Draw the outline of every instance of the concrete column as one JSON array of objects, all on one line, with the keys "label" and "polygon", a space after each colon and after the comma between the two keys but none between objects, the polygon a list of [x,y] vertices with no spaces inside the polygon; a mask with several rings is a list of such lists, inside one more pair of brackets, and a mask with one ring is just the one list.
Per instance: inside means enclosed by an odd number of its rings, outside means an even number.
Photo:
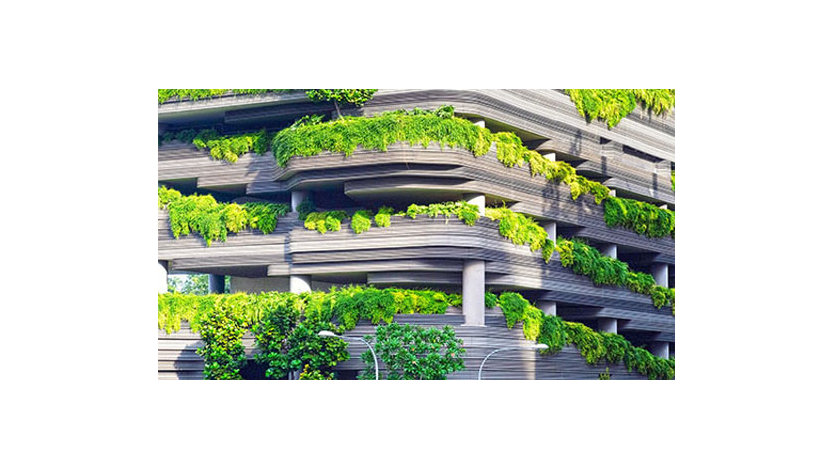
[{"label": "concrete column", "polygon": [[538,308],[546,315],[553,316],[557,316],[557,307],[555,301],[538,301],[537,304]]},{"label": "concrete column", "polygon": [[667,342],[657,341],[659,342],[654,342],[650,344],[650,348],[649,350],[652,354],[661,358],[668,359],[669,357],[669,343]]},{"label": "concrete column", "polygon": [[668,205],[667,204],[663,204],[658,207],[661,209],[668,209]]},{"label": "concrete column", "polygon": [[485,195],[478,193],[469,193],[463,195],[464,200],[469,203],[478,206],[479,212],[482,216],[485,215]]},{"label": "concrete column", "polygon": [[289,284],[290,292],[297,294],[311,291],[312,282],[311,275],[290,275]]},{"label": "concrete column", "polygon": [[548,153],[542,154],[543,157],[548,160],[553,161],[555,162],[556,158],[556,154],[552,152]]},{"label": "concrete column", "polygon": [[617,319],[605,318],[599,318],[597,321],[598,330],[601,332],[617,333]]},{"label": "concrete column", "polygon": [[668,287],[669,283],[669,265],[665,263],[656,263],[651,265],[651,273],[655,280],[657,284],[663,287]]},{"label": "concrete column", "polygon": [[612,258],[617,259],[617,244],[605,244],[601,245],[599,251],[604,255]]},{"label": "concrete column", "polygon": [[291,191],[291,212],[297,213],[297,207],[306,199],[310,196],[310,191]]},{"label": "concrete column", "polygon": [[225,290],[225,275],[219,275],[209,274],[209,293],[222,294]]},{"label": "concrete column", "polygon": [[485,289],[485,262],[482,260],[464,260],[463,266],[462,279],[463,312],[465,320],[464,324],[468,326],[485,326],[485,307],[484,303]]},{"label": "concrete column", "polygon": [[479,127],[485,128],[485,121],[480,119],[474,119],[472,120],[473,124],[474,124]]},{"label": "concrete column", "polygon": [[542,226],[548,234],[548,238],[555,242],[557,237],[557,225],[555,221],[546,221],[542,222]]},{"label": "concrete column", "polygon": [[159,260],[158,263],[158,293],[167,293],[168,262],[168,261]]},{"label": "concrete column", "polygon": [[611,189],[609,192],[609,195],[613,197],[616,197],[616,191],[615,189]]}]

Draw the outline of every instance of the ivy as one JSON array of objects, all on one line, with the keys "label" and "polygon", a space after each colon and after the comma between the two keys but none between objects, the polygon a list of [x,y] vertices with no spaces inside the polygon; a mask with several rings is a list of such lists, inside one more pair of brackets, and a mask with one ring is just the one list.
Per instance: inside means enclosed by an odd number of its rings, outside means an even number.
[{"label": "ivy", "polygon": [[504,313],[508,328],[512,328],[519,322],[523,322],[523,330],[525,338],[545,344],[549,347],[541,354],[556,354],[567,344],[575,345],[588,364],[595,365],[604,360],[610,364],[623,363],[629,371],[635,370],[651,379],[674,379],[674,359],[664,359],[653,355],[644,349],[633,346],[627,339],[617,333],[597,332],[583,324],[565,321],[557,316],[546,315],[517,293],[504,292],[496,301]]},{"label": "ivy", "polygon": [[[386,365],[387,373],[383,376],[389,380],[445,380],[448,374],[465,368],[464,363],[465,350],[462,346],[463,340],[456,337],[454,329],[448,325],[441,328],[425,328],[413,325],[395,323],[377,327],[375,336],[366,336],[367,341],[374,341],[374,348],[381,362]],[[367,366],[358,379],[371,379],[375,377],[373,357],[369,350],[361,355]]]},{"label": "ivy", "polygon": [[212,241],[218,240],[225,241],[229,232],[236,233],[248,228],[257,229],[266,234],[272,233],[277,225],[277,218],[286,214],[290,210],[286,204],[264,203],[246,203],[241,205],[233,203],[219,203],[210,195],[199,195],[183,196],[178,191],[161,186],[158,190],[158,208],[168,210],[171,229],[175,238],[194,232],[199,233],[206,242],[207,246],[211,246]]},{"label": "ivy", "polygon": [[584,116],[589,122],[598,119],[606,121],[609,128],[616,126],[620,120],[632,112],[638,103],[655,114],[662,114],[674,107],[675,103],[675,89],[566,89],[565,91],[574,103],[580,115]]}]

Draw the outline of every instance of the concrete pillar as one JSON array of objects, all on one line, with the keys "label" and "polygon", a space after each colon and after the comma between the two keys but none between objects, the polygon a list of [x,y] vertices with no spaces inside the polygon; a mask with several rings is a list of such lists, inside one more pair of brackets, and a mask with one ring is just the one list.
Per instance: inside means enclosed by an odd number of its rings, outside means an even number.
[{"label": "concrete pillar", "polygon": [[651,265],[651,273],[657,284],[663,287],[668,287],[669,283],[669,265],[665,263],[656,263]]},{"label": "concrete pillar", "polygon": [[463,266],[462,279],[463,312],[465,320],[464,324],[468,326],[485,326],[485,307],[484,303],[485,289],[485,262],[482,260],[464,260]]},{"label": "concrete pillar", "polygon": [[609,192],[609,195],[612,197],[616,197],[616,191],[615,189],[611,189]]},{"label": "concrete pillar", "polygon": [[474,119],[472,120],[473,124],[474,124],[479,127],[485,128],[485,121],[480,119]]},{"label": "concrete pillar", "polygon": [[617,244],[605,244],[601,245],[599,250],[602,255],[616,259],[617,259]]},{"label": "concrete pillar", "polygon": [[599,318],[597,321],[598,330],[601,332],[617,333],[617,319],[607,318]]},{"label": "concrete pillar", "polygon": [[658,207],[661,209],[668,209],[668,205],[667,204],[663,204]]},{"label": "concrete pillar", "polygon": [[297,213],[297,207],[306,199],[310,197],[310,191],[302,191],[291,191],[291,212]]},{"label": "concrete pillar", "polygon": [[289,284],[290,292],[297,294],[311,291],[312,282],[311,275],[291,275],[289,279]]},{"label": "concrete pillar", "polygon": [[542,223],[542,226],[548,234],[548,238],[555,242],[557,237],[557,225],[555,221],[546,221]]},{"label": "concrete pillar", "polygon": [[658,341],[651,343],[649,350],[652,354],[661,358],[668,359],[669,357],[669,342]]},{"label": "concrete pillar", "polygon": [[168,284],[167,280],[168,274],[168,261],[158,260],[158,293],[166,293]]},{"label": "concrete pillar", "polygon": [[478,206],[479,212],[482,216],[485,215],[485,195],[478,193],[470,193],[463,195],[464,200],[469,203]]},{"label": "concrete pillar", "polygon": [[552,152],[549,153],[542,154],[542,156],[546,159],[550,161],[554,161],[555,163],[556,158],[556,154]]},{"label": "concrete pillar", "polygon": [[225,290],[225,275],[219,275],[209,274],[209,293],[222,294]]},{"label": "concrete pillar", "polygon": [[538,301],[537,304],[538,308],[546,315],[553,316],[557,316],[557,309],[556,302],[552,301]]}]

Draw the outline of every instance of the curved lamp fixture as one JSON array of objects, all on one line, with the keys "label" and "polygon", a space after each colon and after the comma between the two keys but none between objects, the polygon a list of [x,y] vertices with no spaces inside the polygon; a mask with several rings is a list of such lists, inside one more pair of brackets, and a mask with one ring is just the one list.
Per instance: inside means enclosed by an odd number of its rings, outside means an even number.
[{"label": "curved lamp fixture", "polygon": [[512,350],[541,350],[549,348],[547,345],[540,343],[528,346],[517,346],[501,348],[495,350],[489,353],[484,359],[481,364],[479,368],[478,375],[478,380],[481,380],[482,376],[482,370],[487,360],[491,356],[496,353],[503,351]]},{"label": "curved lamp fixture", "polygon": [[325,337],[334,337],[339,338],[345,340],[352,339],[356,339],[364,343],[368,347],[372,354],[374,360],[375,374],[375,380],[379,380],[379,373],[378,362],[377,357],[373,348],[368,342],[361,338],[357,337],[352,337],[342,336],[338,335],[331,331],[323,330],[318,333],[318,336]]}]

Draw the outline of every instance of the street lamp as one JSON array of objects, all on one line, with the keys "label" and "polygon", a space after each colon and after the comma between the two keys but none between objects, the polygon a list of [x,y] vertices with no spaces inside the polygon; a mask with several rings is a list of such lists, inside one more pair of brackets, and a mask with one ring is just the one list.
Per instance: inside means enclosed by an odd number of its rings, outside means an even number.
[{"label": "street lamp", "polygon": [[482,362],[479,368],[478,375],[478,380],[481,380],[482,370],[488,358],[494,354],[501,351],[514,350],[539,350],[548,349],[548,346],[546,344],[538,343],[538,344],[527,346],[516,346],[501,348],[495,350],[489,353]]},{"label": "street lamp", "polygon": [[362,342],[367,345],[372,354],[374,360],[375,374],[375,380],[379,380],[379,371],[377,357],[373,348],[368,342],[363,339],[359,337],[350,337],[342,336],[338,335],[331,331],[323,330],[318,333],[318,336],[325,337],[334,337],[339,338],[345,340],[352,339],[356,339]]}]

